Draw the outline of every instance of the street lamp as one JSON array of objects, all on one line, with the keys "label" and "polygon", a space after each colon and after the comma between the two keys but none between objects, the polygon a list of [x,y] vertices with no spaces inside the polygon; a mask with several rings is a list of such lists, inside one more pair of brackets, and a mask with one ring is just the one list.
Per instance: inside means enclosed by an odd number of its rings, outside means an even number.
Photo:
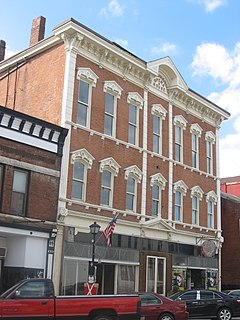
[{"label": "street lamp", "polygon": [[93,280],[95,283],[95,268],[94,264],[95,258],[95,242],[96,236],[101,228],[102,227],[95,222],[89,226],[90,230],[90,234],[91,233],[93,237],[92,238],[92,261],[90,266],[89,275],[89,281],[90,279]]}]

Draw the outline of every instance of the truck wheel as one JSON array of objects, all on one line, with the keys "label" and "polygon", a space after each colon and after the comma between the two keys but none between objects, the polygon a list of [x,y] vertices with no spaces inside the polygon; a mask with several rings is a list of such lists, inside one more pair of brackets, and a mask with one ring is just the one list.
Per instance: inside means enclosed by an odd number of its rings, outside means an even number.
[{"label": "truck wheel", "polygon": [[218,312],[218,320],[231,320],[232,316],[232,313],[230,309],[226,307],[221,308]]},{"label": "truck wheel", "polygon": [[93,320],[114,320],[112,318],[106,315],[101,315],[94,317]]},{"label": "truck wheel", "polygon": [[174,318],[171,314],[167,313],[163,313],[165,314],[160,315],[159,320],[174,320]]}]

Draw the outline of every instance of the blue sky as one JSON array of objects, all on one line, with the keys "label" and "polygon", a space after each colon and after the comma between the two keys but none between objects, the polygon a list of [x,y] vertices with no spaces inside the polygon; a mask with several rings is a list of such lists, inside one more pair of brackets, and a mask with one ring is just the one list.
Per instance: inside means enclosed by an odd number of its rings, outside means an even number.
[{"label": "blue sky", "polygon": [[189,87],[231,113],[230,119],[223,122],[220,131],[220,176],[224,177],[240,175],[239,161],[240,157],[240,20],[239,16],[240,10],[240,0],[98,0],[44,0],[40,1],[24,0],[0,0],[1,13],[0,26],[0,39],[5,40],[7,44],[6,56],[9,56],[29,46],[30,35],[32,20],[41,15],[46,18],[46,29],[45,36],[51,35],[53,27],[72,17],[110,40],[115,41],[145,61],[155,60],[161,57],[170,56]]}]

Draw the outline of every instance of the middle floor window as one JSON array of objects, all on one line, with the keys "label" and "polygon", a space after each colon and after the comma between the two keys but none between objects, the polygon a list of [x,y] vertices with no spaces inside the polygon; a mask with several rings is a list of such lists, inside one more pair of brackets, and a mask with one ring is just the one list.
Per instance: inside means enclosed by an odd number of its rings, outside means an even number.
[{"label": "middle floor window", "polygon": [[160,196],[161,194],[160,187],[158,185],[154,184],[152,187],[152,216],[156,217],[160,214],[161,202]]},{"label": "middle floor window", "polygon": [[130,104],[129,105],[129,115],[128,132],[128,142],[134,145],[137,145],[138,143],[137,139],[138,137],[138,110],[137,106]]},{"label": "middle floor window", "polygon": [[162,132],[161,125],[161,118],[159,116],[153,115],[153,152],[160,154],[161,154],[161,148],[162,150],[161,141],[162,141],[161,136],[161,130]]},{"label": "middle floor window", "polygon": [[135,211],[136,211],[136,180],[134,178],[130,177],[128,177],[127,180],[126,200],[126,210]]},{"label": "middle floor window", "polygon": [[192,196],[192,224],[197,225],[199,224],[199,200],[196,196]]},{"label": "middle floor window", "polygon": [[182,221],[182,193],[180,191],[176,191],[175,193],[175,197],[174,212],[174,220],[177,221]]},{"label": "middle floor window", "polygon": [[101,201],[100,199],[101,205],[111,206],[112,204],[112,197],[113,179],[112,174],[111,172],[107,170],[103,170],[102,173],[101,192]]},{"label": "middle floor window", "polygon": [[104,125],[104,134],[111,136],[115,136],[116,124],[116,99],[117,99],[114,95],[107,93],[105,93],[105,106]]}]

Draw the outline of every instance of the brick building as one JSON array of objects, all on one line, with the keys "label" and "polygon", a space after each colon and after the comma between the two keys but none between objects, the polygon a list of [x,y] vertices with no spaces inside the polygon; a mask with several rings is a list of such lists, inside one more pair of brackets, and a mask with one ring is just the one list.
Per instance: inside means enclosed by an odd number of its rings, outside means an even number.
[{"label": "brick building", "polygon": [[[9,108],[25,112],[70,129],[64,147],[59,200],[59,225],[63,232],[57,234],[57,255],[54,266],[54,277],[57,288],[64,294],[82,293],[83,283],[87,280],[92,254],[92,246],[89,226],[95,221],[102,227],[96,237],[97,282],[101,293],[121,292],[127,290],[150,290],[166,294],[177,287],[209,287],[209,277],[213,278],[215,287],[220,287],[221,272],[220,263],[222,238],[221,232],[219,162],[218,151],[220,123],[230,114],[189,88],[169,57],[162,58],[151,62],[146,62],[71,18],[54,28],[53,35],[45,39],[42,32],[44,17],[34,20],[30,47],[0,63],[0,103]],[[118,218],[111,245],[109,249],[101,232],[117,214]]]},{"label": "brick building", "polygon": [[221,192],[221,198],[222,226],[224,241],[222,249],[222,289],[236,289],[240,288],[240,267],[239,269],[240,259],[239,249],[240,241],[240,198],[231,194]]},{"label": "brick building", "polygon": [[27,277],[52,277],[54,251],[54,245],[57,228],[56,224],[62,151],[67,129],[54,125],[8,108],[0,106],[0,291],[3,291],[20,280]]},{"label": "brick building", "polygon": [[221,187],[220,187],[222,192],[225,193],[230,194],[235,196],[240,197],[240,176],[233,176],[235,177],[230,177],[222,178],[221,181]]}]

